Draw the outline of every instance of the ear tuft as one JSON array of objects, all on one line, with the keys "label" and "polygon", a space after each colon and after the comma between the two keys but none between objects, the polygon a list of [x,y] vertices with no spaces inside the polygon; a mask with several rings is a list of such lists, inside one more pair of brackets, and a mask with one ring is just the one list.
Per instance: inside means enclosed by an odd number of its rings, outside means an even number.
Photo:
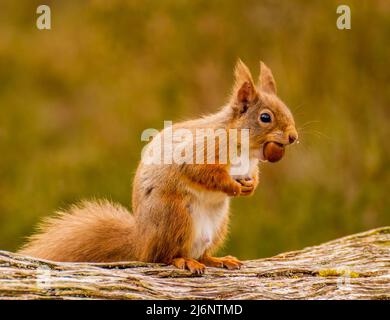
[{"label": "ear tuft", "polygon": [[232,96],[234,108],[240,113],[244,113],[248,108],[250,103],[255,99],[256,95],[256,91],[251,74],[247,66],[239,58],[234,70],[235,78],[235,84],[233,90],[233,98]]},{"label": "ear tuft", "polygon": [[253,82],[251,74],[248,68],[241,59],[238,59],[237,63],[236,64],[235,69],[234,71],[236,84],[242,85],[241,84],[246,81]]},{"label": "ear tuft", "polygon": [[269,68],[261,61],[260,64],[260,70],[259,83],[260,91],[262,91],[273,94],[277,94],[276,82],[275,82],[271,69]]}]

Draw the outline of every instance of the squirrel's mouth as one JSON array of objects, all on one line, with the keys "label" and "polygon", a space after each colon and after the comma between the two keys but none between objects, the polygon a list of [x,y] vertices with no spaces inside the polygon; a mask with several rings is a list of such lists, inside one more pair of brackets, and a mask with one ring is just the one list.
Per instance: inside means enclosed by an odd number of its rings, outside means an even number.
[{"label": "squirrel's mouth", "polygon": [[284,156],[285,146],[285,145],[279,142],[273,141],[268,141],[261,145],[260,149],[259,158],[261,161],[265,162],[269,161],[270,162],[276,162],[280,160]]}]

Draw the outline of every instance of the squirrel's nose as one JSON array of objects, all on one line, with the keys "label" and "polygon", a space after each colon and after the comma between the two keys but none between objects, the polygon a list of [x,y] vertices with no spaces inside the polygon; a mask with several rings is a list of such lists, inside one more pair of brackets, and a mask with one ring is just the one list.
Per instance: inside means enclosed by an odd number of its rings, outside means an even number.
[{"label": "squirrel's nose", "polygon": [[291,144],[295,142],[297,140],[298,136],[296,132],[291,132],[288,137],[289,139],[289,143]]}]

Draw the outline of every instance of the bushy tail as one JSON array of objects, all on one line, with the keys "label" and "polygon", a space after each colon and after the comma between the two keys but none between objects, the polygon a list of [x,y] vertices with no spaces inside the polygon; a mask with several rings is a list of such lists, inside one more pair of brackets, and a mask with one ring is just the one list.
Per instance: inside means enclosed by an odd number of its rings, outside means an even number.
[{"label": "bushy tail", "polygon": [[134,244],[135,225],[134,218],[126,208],[110,202],[106,200],[101,201],[85,201],[77,205],[72,206],[67,212],[58,212],[56,216],[46,219],[39,227],[38,232],[30,237],[19,253],[39,258],[56,261],[71,262],[108,262],[117,261],[136,260]]}]

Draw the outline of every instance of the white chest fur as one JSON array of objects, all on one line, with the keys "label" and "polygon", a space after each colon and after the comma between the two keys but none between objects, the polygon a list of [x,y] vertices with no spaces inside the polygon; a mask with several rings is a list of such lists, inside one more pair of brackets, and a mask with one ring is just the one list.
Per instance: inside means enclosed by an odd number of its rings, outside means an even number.
[{"label": "white chest fur", "polygon": [[[189,191],[193,194],[194,200],[191,206],[191,212],[193,224],[193,229],[194,235],[191,252],[191,257],[196,259],[200,257],[213,242],[225,219],[228,214],[229,208],[229,199],[226,194],[220,192],[202,191],[195,190],[191,188]],[[231,176],[236,179],[248,177],[252,177],[254,169],[258,164],[258,160],[254,158],[250,160],[249,164],[241,174],[234,174],[234,172],[230,172]]]},{"label": "white chest fur", "polygon": [[229,205],[229,200],[226,195],[218,192],[198,191],[191,190],[195,201],[192,203],[191,212],[193,224],[193,229],[194,235],[191,252],[191,257],[196,259],[200,257],[204,252],[212,243],[215,239],[215,237],[228,213]]}]

